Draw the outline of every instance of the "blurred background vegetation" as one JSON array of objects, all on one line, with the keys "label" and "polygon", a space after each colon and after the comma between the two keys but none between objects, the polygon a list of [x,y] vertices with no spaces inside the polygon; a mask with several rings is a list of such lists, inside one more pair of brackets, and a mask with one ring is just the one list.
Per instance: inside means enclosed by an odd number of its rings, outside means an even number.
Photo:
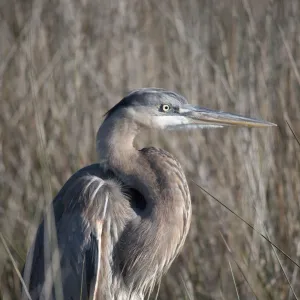
[{"label": "blurred background vegetation", "polygon": [[[300,148],[288,127],[286,121],[290,123],[296,134],[300,137],[300,0],[197,0],[125,1],[93,0],[0,0],[0,231],[17,267],[21,269],[43,212],[54,196],[71,174],[80,168],[96,161],[95,148],[95,136],[104,113],[130,90],[141,87],[161,87],[183,93],[192,104],[258,117],[278,124],[278,128],[252,130],[231,128],[197,132],[151,134],[148,138],[142,137],[138,142],[140,146],[156,145],[172,152],[182,164],[188,177],[192,195],[193,207],[192,227],[183,251],[161,284],[158,299],[293,299],[300,295],[299,269],[248,227],[195,186],[192,180],[198,183],[252,224],[296,261],[300,262]],[[10,256],[0,240],[0,299],[19,299],[19,281]]]}]

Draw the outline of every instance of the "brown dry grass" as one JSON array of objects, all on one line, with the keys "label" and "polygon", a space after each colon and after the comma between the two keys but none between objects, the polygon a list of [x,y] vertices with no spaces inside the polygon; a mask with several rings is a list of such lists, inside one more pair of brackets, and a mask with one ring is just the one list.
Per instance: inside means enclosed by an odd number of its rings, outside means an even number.
[{"label": "brown dry grass", "polygon": [[[152,86],[168,88],[182,93],[194,104],[259,117],[277,123],[279,128],[255,130],[233,128],[180,134],[174,133],[162,133],[139,143],[145,145],[153,144],[162,147],[176,155],[183,165],[189,178],[197,182],[237,212],[297,261],[300,255],[300,164],[299,147],[285,121],[289,121],[299,137],[300,129],[300,2],[296,0],[283,1],[267,0],[195,0],[131,1],[21,0],[9,1],[1,0],[0,8],[0,229],[19,268],[23,265],[27,249],[31,243],[42,212],[69,176],[79,168],[95,161],[95,134],[106,110],[118,101],[129,90],[140,87]],[[241,299],[295,299],[280,265],[280,261],[296,293],[300,298],[299,269],[244,224],[197,188],[190,180],[190,186],[193,197],[193,216],[192,227],[184,250],[161,285],[159,299],[238,299],[236,288]],[[18,278],[4,245],[0,242],[0,294],[3,299],[18,299],[19,287]]]}]

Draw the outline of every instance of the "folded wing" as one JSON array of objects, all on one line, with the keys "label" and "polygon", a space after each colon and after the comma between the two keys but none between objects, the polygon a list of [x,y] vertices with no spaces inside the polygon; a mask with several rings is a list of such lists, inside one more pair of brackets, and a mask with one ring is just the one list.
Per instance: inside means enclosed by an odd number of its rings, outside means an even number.
[{"label": "folded wing", "polygon": [[[106,217],[111,208],[112,187],[109,180],[104,179],[108,176],[100,169],[99,165],[95,164],[82,169],[73,175],[67,182],[54,200],[50,210],[45,214],[44,219],[37,232],[34,243],[28,254],[23,274],[26,285],[32,299],[93,299],[97,292],[100,271],[101,253],[103,246],[102,238]],[[23,292],[23,299],[27,294]]]}]

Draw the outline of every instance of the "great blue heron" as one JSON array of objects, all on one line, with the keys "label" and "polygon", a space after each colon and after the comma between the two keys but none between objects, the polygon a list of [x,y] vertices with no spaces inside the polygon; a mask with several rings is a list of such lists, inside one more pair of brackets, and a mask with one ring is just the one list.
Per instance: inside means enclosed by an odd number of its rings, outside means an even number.
[{"label": "great blue heron", "polygon": [[150,293],[170,266],[183,245],[189,229],[191,217],[191,205],[189,189],[185,175],[178,161],[169,153],[163,150],[151,147],[138,150],[133,145],[135,137],[146,128],[167,129],[180,129],[190,127],[221,127],[229,125],[239,125],[251,127],[267,127],[275,124],[263,121],[197,107],[188,104],[185,98],[173,92],[161,89],[147,88],[131,92],[107,113],[97,135],[97,150],[100,162],[81,169],[70,178],[55,198],[51,207],[54,216],[51,223],[51,209],[37,231],[34,244],[28,254],[23,276],[32,299],[91,299],[140,300]]}]

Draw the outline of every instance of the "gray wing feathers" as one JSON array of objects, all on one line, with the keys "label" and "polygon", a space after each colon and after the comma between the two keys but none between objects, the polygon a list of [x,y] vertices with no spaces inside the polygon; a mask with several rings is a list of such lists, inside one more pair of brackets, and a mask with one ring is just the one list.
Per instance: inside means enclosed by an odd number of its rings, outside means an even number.
[{"label": "gray wing feathers", "polygon": [[[79,171],[80,174],[74,174],[66,184],[54,200],[52,208],[43,221],[38,230],[33,248],[29,252],[28,256],[34,257],[27,260],[31,265],[26,264],[23,275],[28,285],[32,299],[57,299],[62,297],[62,299],[93,299],[97,291],[97,285],[100,268],[101,248],[101,240],[103,224],[110,206],[109,200],[110,196],[110,192],[109,185],[94,172],[85,172]],[[48,218],[54,221],[52,226],[48,224]],[[56,237],[52,235],[53,226],[55,226]],[[94,171],[95,167],[91,165],[91,170]]]}]

